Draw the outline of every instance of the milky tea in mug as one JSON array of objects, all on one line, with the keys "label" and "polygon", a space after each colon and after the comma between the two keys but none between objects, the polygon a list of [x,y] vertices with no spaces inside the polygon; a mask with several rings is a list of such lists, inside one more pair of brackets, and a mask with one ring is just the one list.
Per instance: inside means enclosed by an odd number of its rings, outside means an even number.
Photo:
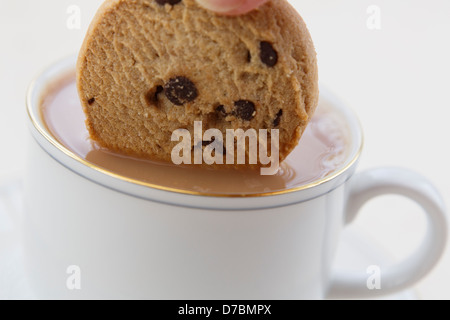
[{"label": "milky tea in mug", "polygon": [[160,163],[130,157],[115,153],[100,147],[94,142],[89,139],[89,135],[84,123],[85,117],[78,97],[74,71],[54,81],[48,88],[42,98],[41,107],[41,115],[48,129],[61,144],[83,159],[102,168],[119,175],[137,181],[170,189],[207,194],[245,195],[277,192],[298,187],[322,179],[344,164],[349,155],[350,133],[344,119],[325,101],[321,101],[299,144],[295,149],[280,166],[280,170],[275,175],[265,176],[261,175],[259,170],[242,170],[228,169],[220,170],[192,165],[177,166],[170,163]]}]

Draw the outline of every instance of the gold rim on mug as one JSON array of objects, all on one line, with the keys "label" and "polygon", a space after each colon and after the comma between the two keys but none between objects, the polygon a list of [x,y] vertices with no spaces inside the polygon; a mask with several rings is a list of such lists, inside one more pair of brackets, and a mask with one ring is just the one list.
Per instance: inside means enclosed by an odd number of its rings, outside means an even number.
[{"label": "gold rim on mug", "polygon": [[161,186],[155,184],[147,183],[118,174],[100,167],[80,157],[60,143],[45,127],[41,126],[42,118],[38,121],[31,107],[32,103],[32,94],[35,90],[38,79],[43,75],[41,74],[32,81],[27,91],[26,102],[27,113],[31,122],[40,135],[42,136],[52,145],[67,156],[80,163],[98,172],[117,179],[130,183],[154,189],[164,191],[187,195],[214,197],[229,198],[240,198],[263,197],[287,194],[313,188],[328,182],[336,178],[353,166],[359,158],[362,152],[364,144],[364,136],[360,120],[355,116],[356,121],[361,135],[361,141],[358,150],[352,159],[346,165],[330,174],[316,181],[297,187],[291,188],[284,190],[262,193],[236,194],[205,193]]}]

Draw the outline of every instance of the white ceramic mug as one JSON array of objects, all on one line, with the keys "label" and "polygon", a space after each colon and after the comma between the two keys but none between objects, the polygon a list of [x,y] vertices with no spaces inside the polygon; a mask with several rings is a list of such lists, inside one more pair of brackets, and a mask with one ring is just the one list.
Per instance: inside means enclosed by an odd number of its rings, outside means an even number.
[{"label": "white ceramic mug", "polygon": [[[426,180],[414,173],[403,169],[383,168],[354,175],[363,144],[362,131],[355,115],[330,94],[322,92],[322,98],[331,101],[336,111],[344,116],[350,128],[352,136],[350,155],[343,166],[325,178],[301,187],[274,193],[239,197],[206,195],[142,184],[101,169],[81,159],[56,141],[48,131],[40,116],[39,102],[45,88],[52,80],[74,68],[74,58],[55,64],[34,81],[28,93],[27,105],[32,139],[29,145],[27,173],[25,184],[25,215],[23,219],[25,254],[29,278],[37,296],[43,298],[138,298],[163,299],[320,299],[333,295],[339,297],[363,297],[392,293],[410,286],[427,274],[439,259],[446,243],[446,221],[443,202],[438,193]],[[382,290],[368,290],[366,273],[345,277],[333,278],[331,268],[341,229],[354,218],[361,206],[370,199],[382,194],[396,194],[406,196],[421,205],[428,218],[428,233],[422,245],[412,257],[401,264],[382,270]],[[71,275],[80,277],[81,290],[66,284]]]}]

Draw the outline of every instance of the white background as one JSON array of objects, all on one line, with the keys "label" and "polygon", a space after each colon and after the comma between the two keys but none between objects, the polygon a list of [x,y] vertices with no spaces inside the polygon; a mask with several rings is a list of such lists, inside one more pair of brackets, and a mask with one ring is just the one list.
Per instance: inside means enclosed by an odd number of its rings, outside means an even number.
[{"label": "white background", "polygon": [[[359,115],[365,131],[366,145],[361,163],[361,169],[387,165],[401,166],[415,170],[429,178],[441,192],[448,204],[450,193],[450,96],[450,0],[291,0],[308,24],[318,51],[321,81],[347,102]],[[0,0],[0,182],[23,176],[27,131],[24,101],[27,85],[38,72],[56,60],[77,52],[91,18],[102,0]],[[411,202],[395,197],[383,197],[368,204],[352,228],[373,238],[397,260],[412,251],[423,235],[425,221],[419,208]],[[419,297],[429,299],[450,299],[450,247],[436,269],[417,286]],[[377,5],[381,10],[381,30],[368,30],[367,23],[369,16],[367,10],[370,5]],[[76,4],[81,10],[81,29],[67,29],[68,8]]]}]

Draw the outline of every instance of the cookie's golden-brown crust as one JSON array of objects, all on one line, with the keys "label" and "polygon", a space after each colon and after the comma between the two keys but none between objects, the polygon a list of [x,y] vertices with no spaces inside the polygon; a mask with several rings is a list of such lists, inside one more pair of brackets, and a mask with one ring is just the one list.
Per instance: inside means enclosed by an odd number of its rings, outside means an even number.
[{"label": "cookie's golden-brown crust", "polygon": [[[309,33],[302,19],[286,0],[271,0],[256,10],[246,15],[234,17],[216,15],[198,6],[194,0],[182,0],[179,4],[161,6],[154,0],[106,0],[92,22],[79,55],[77,66],[77,82],[80,99],[87,117],[86,124],[91,135],[99,144],[112,150],[136,156],[158,160],[170,161],[172,149],[178,142],[171,142],[172,131],[183,127],[193,132],[193,121],[203,121],[203,129],[216,128],[223,132],[227,129],[280,129],[280,160],[284,159],[297,144],[318,103],[318,75],[316,53]],[[180,105],[175,104],[173,98],[161,91],[168,82],[178,77],[184,77],[193,83],[197,91],[194,99],[183,100]],[[249,122],[236,112],[236,102],[241,100],[252,101],[256,110]],[[261,42],[271,44],[277,54],[278,60],[274,66],[261,58]]]}]

